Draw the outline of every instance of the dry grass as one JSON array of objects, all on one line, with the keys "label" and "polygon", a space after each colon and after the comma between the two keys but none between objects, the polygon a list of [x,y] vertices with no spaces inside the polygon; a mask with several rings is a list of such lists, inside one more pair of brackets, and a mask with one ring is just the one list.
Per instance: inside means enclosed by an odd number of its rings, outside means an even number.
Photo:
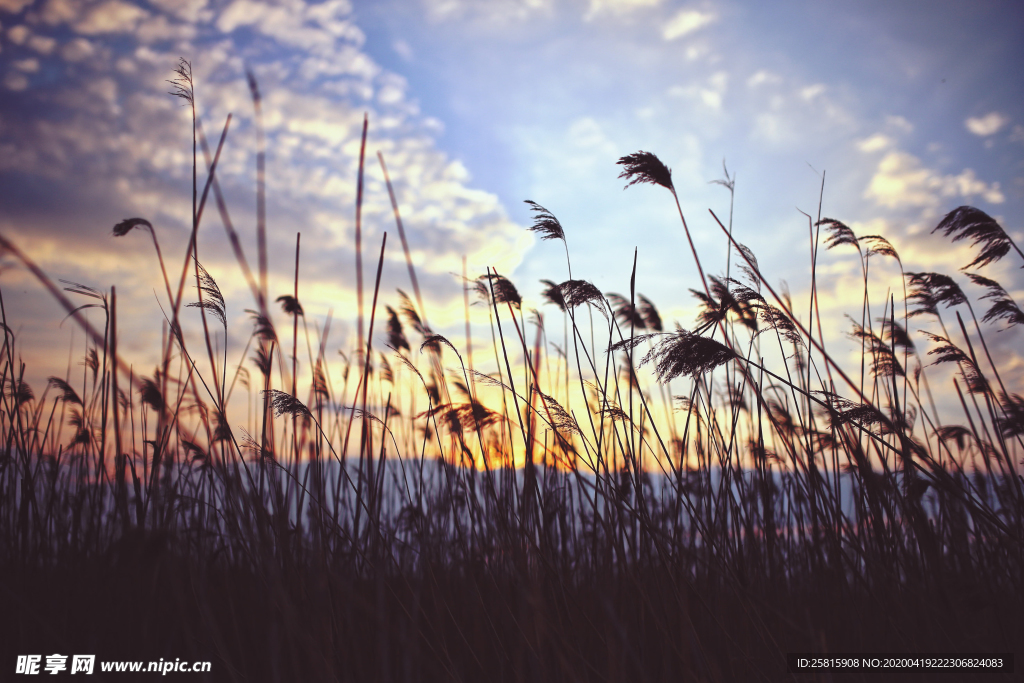
[{"label": "dry grass", "polygon": [[[367,322],[360,283],[359,346],[330,368],[326,334],[308,343],[308,386],[298,384],[300,301],[298,240],[294,290],[277,300],[291,325],[291,345],[268,305],[262,132],[258,160],[258,273],[252,273],[214,177],[224,134],[213,158],[197,128],[209,175],[202,192],[193,187],[193,233],[175,294],[153,225],[140,217],[117,224],[114,235],[147,229],[166,284],[167,336],[153,377],[138,376],[118,360],[117,294],[73,283],[68,289],[106,313],[102,332],[75,315],[92,340],[82,379],[53,377],[39,397],[25,382],[12,322],[3,317],[0,483],[0,640],[6,653],[95,653],[100,658],[213,660],[213,680],[495,681],[781,680],[787,651],[1013,652],[1023,641],[1024,498],[1020,473],[1024,404],[984,341],[991,324],[1024,323],[1020,308],[996,281],[970,273],[992,304],[979,321],[955,279],[935,273],[905,273],[908,289],[884,302],[880,317],[868,297],[870,258],[899,258],[882,236],[858,236],[836,219],[810,220],[812,297],[804,317],[774,289],[752,255],[720,221],[746,281],[705,275],[698,256],[700,316],[695,329],[664,332],[658,310],[629,283],[629,296],[605,294],[572,274],[566,229],[548,210],[530,201],[540,237],[565,243],[568,279],[546,282],[545,299],[564,314],[562,345],[548,344],[543,315],[526,316],[514,283],[492,270],[465,283],[486,305],[491,344],[471,349],[468,297],[465,351],[429,328],[411,258],[408,264],[416,299],[386,307],[380,299],[381,254]],[[845,369],[828,353],[814,283],[822,228],[827,248],[854,248],[860,254],[865,290],[853,336],[863,347],[861,368]],[[229,366],[224,296],[196,252],[196,234],[210,189],[255,305],[249,343],[234,367]],[[961,206],[935,229],[982,247],[971,269],[1020,252],[996,221],[977,209]],[[929,398],[928,365],[912,341],[915,318],[940,324],[927,354],[958,369],[948,393],[960,399],[961,415],[941,415]],[[620,159],[628,182],[668,188],[686,227],[669,169],[651,153],[641,152]],[[180,330],[184,282],[192,277],[207,358],[199,360]],[[76,305],[14,245],[0,236],[0,246],[24,263],[71,312]],[[232,428],[226,416],[246,390],[257,402],[247,430]],[[190,71],[182,61],[173,93],[193,104]],[[385,329],[390,353],[374,349],[374,329]],[[661,384],[649,387],[638,367],[651,365]],[[395,217],[405,246],[398,202],[391,191]],[[258,115],[260,93],[249,78]]]}]

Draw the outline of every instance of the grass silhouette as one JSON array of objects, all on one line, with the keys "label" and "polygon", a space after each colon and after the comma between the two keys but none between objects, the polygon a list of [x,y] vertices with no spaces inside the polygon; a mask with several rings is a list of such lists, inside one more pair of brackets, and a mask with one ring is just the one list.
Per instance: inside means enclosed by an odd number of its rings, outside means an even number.
[{"label": "grass silhouette", "polygon": [[[461,350],[430,328],[384,157],[380,155],[416,301],[400,292],[397,307],[382,303],[383,236],[368,320],[362,290],[362,182],[368,119],[364,119],[356,213],[359,346],[329,368],[326,329],[311,343],[300,293],[298,237],[293,291],[275,299],[291,322],[291,364],[268,303],[264,135],[258,128],[257,273],[251,271],[215,177],[230,118],[212,158],[197,119],[190,65],[180,62],[172,93],[192,107],[194,164],[201,148],[209,174],[201,191],[194,171],[192,235],[175,292],[152,222],[132,217],[113,226],[115,236],[148,230],[166,287],[165,336],[153,376],[138,376],[118,355],[117,294],[70,282],[63,291],[5,236],[0,246],[24,264],[88,333],[91,343],[81,380],[52,376],[39,398],[28,384],[0,291],[3,331],[0,412],[0,639],[9,653],[95,653],[100,659],[211,659],[214,680],[576,681],[781,680],[787,652],[1011,652],[1023,642],[1024,495],[1019,467],[1024,450],[1024,398],[1009,385],[1008,359],[993,358],[984,335],[995,322],[1011,328],[1024,323],[1020,307],[999,283],[975,272],[967,275],[992,304],[979,321],[957,280],[939,273],[906,273],[901,303],[893,292],[877,319],[868,295],[871,258],[900,258],[883,236],[858,236],[838,219],[811,220],[811,305],[802,319],[788,293],[777,293],[754,256],[714,214],[746,280],[707,275],[690,239],[701,281],[697,327],[667,331],[654,304],[635,290],[635,263],[628,296],[604,293],[572,273],[566,229],[550,211],[532,201],[533,232],[565,245],[567,280],[545,280],[544,298],[563,318],[563,344],[549,355],[543,315],[527,317],[516,285],[495,270],[465,281],[467,348],[470,342],[469,292],[485,303],[492,347]],[[864,285],[862,309],[851,333],[863,349],[859,376],[827,352],[815,282],[821,229],[826,249],[852,247],[859,253]],[[253,297],[248,345],[230,368],[225,296],[197,254],[197,232],[210,189],[240,269]],[[981,248],[967,268],[981,268],[1020,251],[996,221],[976,208],[959,207],[934,230]],[[619,159],[622,179],[668,188],[689,237],[670,171],[654,154],[642,151]],[[206,358],[198,362],[179,319],[186,278],[195,282]],[[960,415],[941,415],[931,397],[929,365],[956,367],[948,393],[959,401]],[[912,339],[917,317],[939,323],[926,362]],[[65,291],[104,311],[104,330],[92,327]],[[299,318],[307,339],[309,385],[299,385]],[[231,427],[228,410],[244,399],[250,414],[246,429]],[[637,370],[649,364],[660,382],[652,389]],[[374,350],[374,333],[383,327],[390,351]],[[249,74],[257,121],[261,116],[259,89]]]}]

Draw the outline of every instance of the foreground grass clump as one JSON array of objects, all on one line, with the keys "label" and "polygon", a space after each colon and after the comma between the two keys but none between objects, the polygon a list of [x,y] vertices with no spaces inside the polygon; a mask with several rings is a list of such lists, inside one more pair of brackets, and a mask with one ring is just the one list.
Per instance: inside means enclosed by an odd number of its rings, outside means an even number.
[{"label": "foreground grass clump", "polygon": [[[100,305],[106,324],[100,331],[75,314],[92,339],[82,380],[53,376],[39,398],[25,381],[12,322],[4,318],[0,428],[0,634],[6,667],[23,653],[95,653],[101,659],[213,661],[213,680],[400,680],[720,681],[784,679],[786,652],[1013,652],[1023,642],[1024,486],[1020,473],[1024,406],[1009,360],[992,356],[984,332],[1024,324],[1024,313],[999,283],[975,272],[967,275],[990,305],[980,320],[956,279],[937,273],[904,273],[906,287],[879,306],[868,299],[871,258],[900,259],[891,244],[827,218],[811,224],[810,300],[801,315],[788,295],[778,295],[751,252],[719,224],[745,280],[706,274],[691,240],[701,312],[694,329],[665,332],[658,310],[629,283],[629,295],[605,294],[572,274],[567,232],[552,213],[530,201],[538,235],[565,244],[567,280],[547,282],[546,300],[563,315],[562,343],[550,357],[542,315],[526,317],[515,285],[493,270],[467,282],[466,349],[431,330],[410,260],[412,299],[401,293],[397,309],[379,302],[384,236],[370,308],[364,313],[362,283],[362,152],[357,202],[358,346],[343,353],[343,368],[330,367],[326,332],[299,358],[299,328],[307,330],[297,270],[293,291],[276,299],[287,322],[277,325],[267,286],[263,135],[258,150],[257,268],[252,271],[214,179],[228,125],[212,155],[200,135],[209,179],[193,189],[193,231],[181,273],[167,271],[154,225],[139,217],[115,225],[115,236],[147,232],[165,281],[167,336],[149,378],[124,366],[118,354],[117,294],[75,284],[66,290]],[[852,334],[863,350],[860,367],[843,368],[826,349],[815,276],[820,243],[860,253],[865,294]],[[253,300],[251,342],[232,365],[227,355],[228,303],[197,255],[197,231],[211,190]],[[1003,229],[981,210],[960,206],[935,229],[981,247],[972,270],[1021,253]],[[910,324],[931,323],[929,357],[957,371],[943,392],[958,399],[962,414],[941,415]],[[649,183],[668,190],[690,237],[669,169],[651,153],[639,152],[619,160],[627,184]],[[485,304],[492,348],[472,356],[469,293]],[[0,246],[23,262],[71,312],[76,304],[5,237]],[[192,338],[182,312],[186,281],[194,288],[201,334]],[[190,68],[181,63],[174,93],[194,108]],[[246,428],[234,427],[227,416],[247,401],[252,410]],[[652,366],[660,384],[648,388],[638,367]],[[258,123],[262,99],[250,77]],[[393,191],[397,231],[405,238]]]}]

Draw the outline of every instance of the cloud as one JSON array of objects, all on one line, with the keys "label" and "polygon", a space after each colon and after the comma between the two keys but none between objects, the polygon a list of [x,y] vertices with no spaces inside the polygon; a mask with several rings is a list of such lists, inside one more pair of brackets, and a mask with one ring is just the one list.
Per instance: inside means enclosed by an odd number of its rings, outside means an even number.
[{"label": "cloud", "polygon": [[74,0],[46,0],[41,16],[44,22],[51,25],[57,25],[74,21],[79,15],[80,4]]},{"label": "cloud", "polygon": [[403,40],[396,40],[392,45],[392,47],[399,56],[406,61],[412,61],[414,55],[411,47],[407,41]]},{"label": "cloud", "polygon": [[162,15],[144,20],[133,33],[142,43],[149,43],[174,39],[189,40],[195,37],[196,30],[194,25],[181,23]]},{"label": "cloud", "polygon": [[886,116],[886,123],[890,128],[895,129],[901,132],[908,133],[913,132],[914,126],[906,118],[896,115]]},{"label": "cloud", "polygon": [[228,34],[241,27],[252,26],[265,35],[273,38],[283,45],[307,50],[319,55],[329,55],[337,40],[346,40],[360,47],[366,38],[351,20],[352,5],[345,0],[329,0],[318,5],[309,5],[301,0],[289,0],[277,6],[254,0],[235,0],[222,11],[216,22],[217,29]]},{"label": "cloud", "polygon": [[614,158],[616,147],[608,137],[600,124],[593,117],[582,117],[572,122],[567,132],[567,142],[581,152],[589,154],[597,158]]},{"label": "cloud", "polygon": [[1009,121],[1008,117],[998,112],[991,112],[981,117],[973,117],[966,119],[964,123],[966,128],[973,134],[983,137],[993,135],[1003,128]]},{"label": "cloud", "polygon": [[694,32],[713,22],[717,18],[714,14],[697,10],[681,10],[667,22],[662,31],[663,39],[667,41],[675,40]]},{"label": "cloud", "polygon": [[31,4],[32,0],[0,0],[0,11],[9,12],[7,13],[17,14],[30,4]]},{"label": "cloud", "polygon": [[748,87],[753,88],[766,84],[776,84],[781,83],[781,79],[778,75],[767,70],[762,69],[757,71],[748,78],[747,83]]},{"label": "cloud", "polygon": [[88,35],[92,35],[108,33],[126,33],[134,30],[142,20],[149,16],[148,12],[138,6],[119,0],[110,0],[89,10],[82,19],[75,24],[75,29],[81,33]]},{"label": "cloud", "polygon": [[67,61],[72,62],[80,62],[94,55],[95,49],[91,42],[85,38],[77,37],[71,40],[63,46],[60,51],[61,57]]},{"label": "cloud", "polygon": [[26,90],[28,86],[28,79],[23,76],[22,74],[10,73],[5,77],[4,85],[10,90],[16,92]]},{"label": "cloud", "polygon": [[33,36],[27,41],[30,48],[43,55],[48,55],[52,53],[57,43],[56,39],[46,36]]},{"label": "cloud", "polygon": [[508,21],[520,21],[539,13],[550,13],[554,4],[553,0],[490,0],[483,2],[476,0],[424,0],[428,18],[433,22],[470,19],[497,26]]},{"label": "cloud", "polygon": [[867,153],[872,153],[890,148],[894,143],[893,139],[883,134],[879,133],[858,142],[857,146],[860,151]]},{"label": "cloud", "polygon": [[15,25],[8,30],[7,35],[9,40],[16,45],[23,45],[28,39],[31,34],[31,30],[25,25]]},{"label": "cloud", "polygon": [[[252,216],[256,134],[244,68],[251,67],[260,82],[267,142],[267,200],[272,294],[287,291],[296,233],[302,231],[302,299],[309,316],[323,315],[332,306],[344,329],[354,301],[354,204],[363,111],[370,114],[363,212],[364,275],[372,288],[370,265],[385,230],[389,234],[381,296],[408,285],[404,259],[376,152],[383,152],[393,182],[413,259],[434,325],[461,314],[461,290],[449,273],[460,271],[464,254],[472,272],[492,266],[511,274],[532,242],[531,234],[510,220],[499,197],[476,186],[467,165],[440,150],[437,139],[444,127],[420,112],[404,78],[381,67],[361,48],[365,38],[353,21],[351,3],[337,0],[308,5],[297,0],[275,2],[198,0],[178,3],[160,0],[136,7],[115,1],[83,6],[61,0],[48,0],[39,10],[38,36],[26,27],[14,32],[24,45],[38,39],[53,41],[49,55],[41,50],[8,61],[0,99],[0,203],[6,207],[3,231],[54,275],[102,286],[117,285],[125,335],[132,336],[131,325],[152,323],[153,296],[128,294],[164,290],[144,240],[110,240],[110,226],[128,216],[144,216],[157,226],[164,254],[183,254],[190,218],[192,156],[189,112],[165,92],[179,54],[193,60],[198,107],[207,136],[215,140],[229,111],[235,114],[217,174],[250,263],[256,259]],[[217,277],[235,313],[253,305],[223,235],[212,199],[203,219],[203,264]],[[35,87],[36,73],[55,74],[58,80]]]},{"label": "cloud", "polygon": [[658,6],[662,0],[590,0],[587,12],[584,16],[584,20],[589,21],[599,16],[608,14],[615,15],[622,15],[640,9]]},{"label": "cloud", "polygon": [[979,198],[996,205],[1005,201],[998,182],[989,184],[978,179],[972,169],[966,169],[957,175],[942,175],[932,169],[924,167],[917,157],[903,151],[894,151],[887,154],[881,161],[864,194],[865,199],[870,199],[882,206],[893,209],[908,208],[937,208],[944,204],[943,198],[971,199]]},{"label": "cloud", "polygon": [[39,71],[39,60],[35,58],[27,58],[25,59],[12,61],[12,65],[17,69],[25,73],[35,73]]},{"label": "cloud", "polygon": [[198,21],[204,14],[204,12],[207,8],[207,0],[148,0],[150,5],[171,14],[177,18],[185,21],[194,22]]},{"label": "cloud", "polygon": [[800,90],[800,95],[802,99],[809,102],[813,100],[820,95],[825,92],[826,88],[824,84],[817,83],[819,84],[813,84],[805,87]]},{"label": "cloud", "polygon": [[668,89],[668,95],[676,97],[686,97],[698,102],[713,110],[721,110],[728,83],[728,73],[724,71],[719,71],[709,76],[704,86],[697,84],[686,86],[674,86]]}]

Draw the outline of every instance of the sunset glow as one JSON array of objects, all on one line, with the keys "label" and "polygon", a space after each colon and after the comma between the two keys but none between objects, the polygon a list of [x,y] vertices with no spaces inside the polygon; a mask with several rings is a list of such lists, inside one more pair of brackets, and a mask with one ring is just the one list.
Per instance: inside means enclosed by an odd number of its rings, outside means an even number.
[{"label": "sunset glow", "polygon": [[957,673],[1012,672],[1024,604],[1024,267],[1024,12],[1012,1],[648,0],[0,0],[0,587],[0,649],[0,671],[61,673],[65,660],[104,671],[195,671],[216,680],[772,681],[822,652],[958,652]]}]

